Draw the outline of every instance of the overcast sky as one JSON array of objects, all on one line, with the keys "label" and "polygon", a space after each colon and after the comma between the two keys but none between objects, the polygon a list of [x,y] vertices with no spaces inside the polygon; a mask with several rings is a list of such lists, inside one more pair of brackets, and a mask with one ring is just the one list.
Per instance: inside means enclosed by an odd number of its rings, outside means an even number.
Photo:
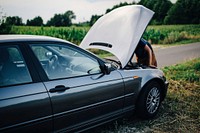
[{"label": "overcast sky", "polygon": [[[32,19],[37,16],[41,16],[43,18],[44,22],[44,23],[52,17],[57,13],[63,13],[69,10],[71,10],[75,13],[76,17],[76,20],[72,22],[78,22],[89,21],[92,15],[96,15],[94,14],[100,15],[105,13],[106,9],[111,8],[115,5],[120,3],[121,2],[126,2],[130,3],[134,1],[132,0],[0,0],[0,11],[4,11],[2,12],[6,14],[6,16],[18,16],[22,18],[25,24],[27,19]],[[173,3],[177,0],[171,0]],[[137,2],[140,0],[134,0]]]}]

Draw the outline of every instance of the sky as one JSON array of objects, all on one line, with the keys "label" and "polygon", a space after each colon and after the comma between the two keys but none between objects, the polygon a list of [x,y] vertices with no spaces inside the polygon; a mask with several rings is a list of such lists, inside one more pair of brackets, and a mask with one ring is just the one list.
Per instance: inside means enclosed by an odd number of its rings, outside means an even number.
[{"label": "sky", "polygon": [[[134,0],[0,0],[0,12],[2,12],[0,17],[5,14],[7,16],[18,16],[22,18],[25,24],[28,18],[30,20],[37,16],[41,16],[44,22],[45,23],[56,14],[59,14],[64,13],[69,10],[72,10],[76,16],[76,19],[72,21],[75,23],[89,21],[92,15],[100,15],[105,14],[106,9],[111,8],[115,5],[119,4],[121,2],[126,2],[130,3],[134,1]],[[174,3],[175,3],[176,0],[170,0]],[[140,0],[135,0],[137,2]]]}]

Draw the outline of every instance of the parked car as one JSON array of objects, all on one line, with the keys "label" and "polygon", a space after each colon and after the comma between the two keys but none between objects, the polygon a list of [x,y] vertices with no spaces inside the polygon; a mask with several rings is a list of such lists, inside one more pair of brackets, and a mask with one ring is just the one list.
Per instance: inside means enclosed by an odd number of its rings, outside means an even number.
[{"label": "parked car", "polygon": [[[133,63],[129,60],[112,63],[113,61],[101,59],[92,53],[77,46],[67,41],[55,38],[42,36],[22,35],[1,35],[0,38],[0,122],[0,132],[67,132],[84,131],[88,129],[113,120],[135,111],[144,118],[152,118],[158,113],[159,107],[166,95],[168,83],[162,71],[156,68],[143,67]],[[93,41],[86,46],[84,40],[80,47],[90,48],[90,46],[105,47],[109,46],[116,48],[113,42],[105,43],[103,37],[101,42]],[[135,6],[144,11],[148,9],[141,6]],[[90,36],[86,36],[85,40],[89,40]],[[140,40],[139,36],[135,44]],[[121,59],[121,56],[115,55]],[[115,50],[114,54],[118,52]]]}]

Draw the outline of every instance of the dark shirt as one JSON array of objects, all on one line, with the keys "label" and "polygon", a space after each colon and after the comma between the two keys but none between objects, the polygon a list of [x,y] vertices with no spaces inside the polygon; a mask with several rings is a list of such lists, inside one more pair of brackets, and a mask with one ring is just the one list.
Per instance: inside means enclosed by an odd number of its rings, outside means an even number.
[{"label": "dark shirt", "polygon": [[148,54],[145,50],[144,48],[146,44],[147,45],[148,45],[153,52],[151,45],[150,46],[150,42],[149,44],[145,39],[142,38],[139,42],[136,48],[135,52],[137,57],[140,58],[144,58],[148,56]]}]

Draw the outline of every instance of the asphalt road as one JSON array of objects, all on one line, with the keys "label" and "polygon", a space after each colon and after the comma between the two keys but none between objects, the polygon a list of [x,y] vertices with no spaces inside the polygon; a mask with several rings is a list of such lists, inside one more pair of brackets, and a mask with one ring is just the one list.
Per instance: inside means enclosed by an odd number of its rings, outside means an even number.
[{"label": "asphalt road", "polygon": [[184,62],[188,60],[200,57],[200,42],[195,43],[183,45],[180,45],[176,46],[166,47],[162,48],[162,47],[154,49],[159,68],[166,66],[172,65]]}]

